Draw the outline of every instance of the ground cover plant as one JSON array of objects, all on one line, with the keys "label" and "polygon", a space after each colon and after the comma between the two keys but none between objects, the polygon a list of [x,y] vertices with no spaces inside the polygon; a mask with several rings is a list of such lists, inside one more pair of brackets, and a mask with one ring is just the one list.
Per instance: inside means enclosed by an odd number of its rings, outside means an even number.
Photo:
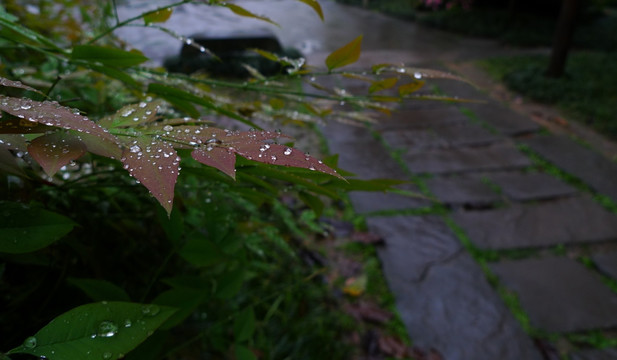
[{"label": "ground cover plant", "polygon": [[[369,74],[342,70],[360,56],[360,36],[326,58],[325,70],[311,69],[301,62],[260,51],[261,56],[282,65],[283,73],[267,78],[250,66],[251,79],[231,82],[200,74],[188,76],[142,66],[148,59],[140,52],[124,48],[112,32],[123,26],[161,26],[185,0],[120,21],[113,2],[42,1],[37,6],[8,1],[0,9],[0,135],[0,300],[0,358],[94,359],[291,358],[298,359],[345,358],[349,350],[340,335],[351,326],[348,318],[333,310],[337,302],[307,255],[310,238],[326,231],[317,220],[331,204],[339,204],[346,190],[388,190],[396,181],[361,181],[337,168],[336,156],[317,158],[297,148],[284,132],[267,129],[294,125],[306,131],[315,123],[332,119],[360,123],[371,120],[371,112],[388,112],[401,98],[423,99],[414,92],[422,87],[424,77],[454,77],[445,73],[381,64]],[[320,84],[322,76],[345,76],[366,85],[366,93],[360,95]],[[229,2],[211,1],[202,6],[224,6],[237,15],[272,21]],[[322,17],[321,6],[314,0],[300,0]],[[218,128],[218,121],[232,122],[232,128]],[[205,54],[209,50],[195,44]]]},{"label": "ground cover plant", "polygon": [[544,75],[549,58],[545,56],[523,56],[503,58],[493,58],[482,61],[481,65],[494,77],[503,82],[511,89],[533,100],[557,106],[571,115],[573,119],[577,120],[614,139],[617,139],[617,124],[614,118],[617,108],[615,94],[617,90],[615,86],[617,79],[617,69],[615,65],[617,57],[615,52],[604,53],[600,52],[574,52],[569,56],[565,76],[558,78],[549,78]]}]

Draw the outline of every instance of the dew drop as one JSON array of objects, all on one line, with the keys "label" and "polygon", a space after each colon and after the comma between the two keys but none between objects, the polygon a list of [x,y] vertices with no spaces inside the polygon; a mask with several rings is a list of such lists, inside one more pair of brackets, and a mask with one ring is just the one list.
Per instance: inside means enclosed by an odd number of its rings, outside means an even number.
[{"label": "dew drop", "polygon": [[173,130],[173,126],[169,125],[165,125],[163,128],[163,130],[169,132]]},{"label": "dew drop", "polygon": [[156,316],[160,311],[160,310],[159,306],[152,304],[148,305],[144,305],[142,308],[142,314],[146,316]]},{"label": "dew drop", "polygon": [[107,360],[112,358],[112,353],[108,352],[104,352],[102,356],[104,360]]},{"label": "dew drop", "polygon": [[129,149],[131,153],[137,153],[141,152],[142,149],[138,145],[134,145],[129,148]]},{"label": "dew drop", "polygon": [[420,79],[422,78],[422,74],[419,72],[415,72],[414,74],[414,78],[416,79]]},{"label": "dew drop", "polygon": [[99,324],[98,331],[98,336],[105,337],[111,337],[118,333],[118,326],[114,323],[110,321],[104,321]]},{"label": "dew drop", "polygon": [[23,344],[23,346],[29,349],[32,349],[36,347],[37,345],[37,341],[36,337],[31,336],[31,337],[26,338]]},{"label": "dew drop", "polygon": [[290,148],[286,148],[285,152],[284,150],[284,155],[290,155],[292,153],[292,149]]},{"label": "dew drop", "polygon": [[140,108],[145,108],[147,105],[147,103],[145,102],[140,102],[139,105]]}]

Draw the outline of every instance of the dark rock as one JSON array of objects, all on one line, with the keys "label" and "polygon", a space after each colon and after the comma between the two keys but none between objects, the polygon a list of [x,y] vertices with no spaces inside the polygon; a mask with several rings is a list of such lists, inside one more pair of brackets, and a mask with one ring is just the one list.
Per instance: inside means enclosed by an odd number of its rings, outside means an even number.
[{"label": "dark rock", "polygon": [[487,130],[473,123],[460,121],[460,123],[446,124],[435,124],[426,129],[411,129],[383,132],[383,137],[387,143],[394,147],[411,149],[415,151],[422,149],[459,147],[468,146],[476,146],[487,145],[499,141],[501,137],[491,133]]},{"label": "dark rock", "polygon": [[402,108],[392,113],[392,116],[382,118],[376,128],[376,129],[382,132],[390,131],[409,130],[425,130],[437,126],[444,126],[465,124],[470,121],[468,117],[462,113],[456,108],[452,106],[446,106],[440,103],[440,106],[435,106],[431,108],[424,108],[416,110],[406,110]]},{"label": "dark rock", "polygon": [[541,247],[561,244],[598,242],[617,238],[617,216],[609,212],[587,196],[560,199],[536,204],[514,204],[507,208],[479,211],[458,211],[452,215],[455,222],[462,227],[475,245],[484,249],[507,249]]},{"label": "dark rock", "polygon": [[476,148],[460,148],[444,150],[435,150],[420,152],[411,151],[403,157],[412,173],[420,174],[425,173],[439,174],[473,172],[474,171],[503,170],[527,167],[531,165],[530,160],[511,144],[497,144],[491,146]]},{"label": "dark rock", "polygon": [[518,360],[522,359],[531,360],[541,359],[533,344],[487,282],[482,270],[462,248],[459,242],[440,218],[431,216],[425,217],[414,217],[399,216],[386,218],[372,218],[367,221],[371,230],[379,233],[386,238],[386,246],[379,250],[386,278],[395,296],[399,313],[415,345],[423,349],[437,349],[447,360]]},{"label": "dark rock", "polygon": [[617,201],[617,164],[597,153],[584,147],[568,138],[554,135],[544,136],[538,135],[522,141],[530,147],[530,148],[560,168],[581,180],[599,192],[608,196]]},{"label": "dark rock", "polygon": [[433,202],[419,194],[415,197],[394,193],[374,192],[363,192],[356,191],[348,193],[354,209],[358,213],[365,213],[390,210],[418,209],[432,206]]},{"label": "dark rock", "polygon": [[501,196],[497,193],[479,176],[456,176],[452,177],[438,177],[427,180],[426,184],[431,191],[438,199],[444,203],[452,205],[463,205],[484,206],[501,200]]},{"label": "dark rock", "polygon": [[609,252],[607,253],[600,253],[592,255],[591,257],[599,269],[599,270],[617,280],[617,252]]},{"label": "dark rock", "polygon": [[484,122],[502,134],[511,136],[540,131],[541,128],[538,124],[527,117],[519,114],[503,105],[493,101],[486,103],[472,103],[462,105],[467,109],[471,110],[480,121]]},{"label": "dark rock", "polygon": [[517,293],[523,309],[528,313],[532,326],[551,332],[570,332],[612,327],[617,326],[617,294],[613,293],[601,280],[599,276],[572,259],[560,257],[548,257],[544,258],[499,262],[491,265],[491,269],[497,274],[505,286]]},{"label": "dark rock", "polygon": [[503,193],[510,198],[517,201],[523,201],[544,199],[572,195],[578,192],[578,190],[551,176],[543,173],[526,173],[510,172],[508,173],[501,173],[487,174],[487,177],[493,182],[500,187]]}]

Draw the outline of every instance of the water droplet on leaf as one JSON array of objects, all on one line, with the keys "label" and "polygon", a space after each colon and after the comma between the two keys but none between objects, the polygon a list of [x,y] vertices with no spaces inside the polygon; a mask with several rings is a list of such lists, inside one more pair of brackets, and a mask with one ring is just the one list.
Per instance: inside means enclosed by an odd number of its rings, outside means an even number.
[{"label": "water droplet on leaf", "polygon": [[111,337],[115,335],[118,331],[118,326],[114,323],[110,321],[104,321],[99,324],[98,331],[98,336],[105,337]]},{"label": "water droplet on leaf", "polygon": [[32,349],[36,347],[37,345],[37,341],[36,337],[31,336],[24,340],[23,346],[29,349]]}]

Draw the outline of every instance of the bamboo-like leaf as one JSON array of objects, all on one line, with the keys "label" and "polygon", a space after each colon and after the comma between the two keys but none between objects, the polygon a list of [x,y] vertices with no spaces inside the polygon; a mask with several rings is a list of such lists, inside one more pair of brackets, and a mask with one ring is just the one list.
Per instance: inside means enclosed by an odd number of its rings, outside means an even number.
[{"label": "bamboo-like leaf", "polygon": [[163,23],[167,21],[171,16],[173,12],[173,8],[167,8],[146,14],[143,18],[146,25],[153,23]]},{"label": "bamboo-like leaf", "polygon": [[53,243],[61,238],[72,230],[76,224],[68,218],[62,215],[38,208],[28,207],[22,204],[6,202],[0,202],[0,234],[0,252],[19,254],[35,251],[43,248]]},{"label": "bamboo-like leaf", "polygon": [[115,284],[105,280],[82,278],[84,279],[74,278],[69,278],[67,281],[81,290],[94,301],[130,301],[129,295],[121,288]]},{"label": "bamboo-like leaf", "polygon": [[387,79],[383,79],[376,81],[372,82],[372,83],[369,88],[369,93],[372,93],[384,90],[389,89],[395,86],[399,79],[395,78],[385,78]]},{"label": "bamboo-like leaf", "polygon": [[64,166],[86,154],[86,145],[76,137],[56,130],[56,132],[38,137],[32,141],[28,147],[28,151],[33,158],[43,169],[48,176],[52,176]]},{"label": "bamboo-like leaf", "polygon": [[148,189],[166,211],[170,213],[173,205],[174,191],[175,184],[178,176],[180,159],[172,145],[164,141],[155,140],[151,137],[146,136],[142,136],[131,141],[123,151],[121,160],[126,170],[135,178]]},{"label": "bamboo-like leaf", "polygon": [[172,307],[123,302],[100,302],[79,306],[55,318],[33,336],[26,339],[22,345],[10,351],[9,354],[23,353],[45,358],[51,360],[74,359],[87,360],[114,360],[122,358],[126,354],[142,342],[166,321],[176,310]]},{"label": "bamboo-like leaf", "polygon": [[104,65],[115,67],[127,67],[141,64],[149,59],[140,52],[135,50],[131,51],[127,51],[115,48],[111,48],[91,45],[78,45],[73,48],[71,55],[71,60],[81,60],[92,63],[100,63]]},{"label": "bamboo-like leaf", "polygon": [[359,59],[361,52],[361,45],[363,36],[360,35],[349,43],[329,54],[325,61],[328,70],[332,70],[338,68],[351,64],[355,62]]},{"label": "bamboo-like leaf", "polygon": [[324,15],[321,6],[318,1],[314,0],[296,0],[302,2],[311,7],[318,15],[323,22],[324,20]]},{"label": "bamboo-like leaf", "polygon": [[237,15],[256,19],[264,21],[270,23],[274,25],[279,26],[277,23],[266,17],[265,16],[257,15],[240,6],[230,3],[224,3],[221,5],[228,8]]},{"label": "bamboo-like leaf", "polygon": [[19,81],[15,81],[7,79],[3,77],[0,77],[0,86],[9,87],[19,88],[35,92],[41,94],[43,94],[38,90],[36,89],[24,84]]}]

